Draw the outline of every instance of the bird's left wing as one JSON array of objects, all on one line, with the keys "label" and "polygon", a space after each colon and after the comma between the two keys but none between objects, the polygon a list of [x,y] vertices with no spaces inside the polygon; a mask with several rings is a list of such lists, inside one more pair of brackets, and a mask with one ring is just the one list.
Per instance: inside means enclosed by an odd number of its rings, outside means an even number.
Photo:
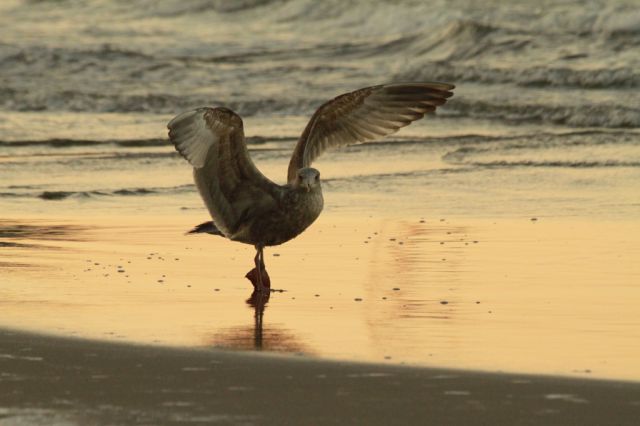
[{"label": "bird's left wing", "polygon": [[278,190],[279,186],[271,181],[258,170],[250,158],[245,142],[242,119],[230,109],[220,108],[201,108],[180,114],[168,123],[169,137],[176,149],[194,168],[194,176],[196,184],[217,228],[228,238],[232,238],[239,230],[248,215],[268,210],[277,204]]},{"label": "bird's left wing", "polygon": [[450,97],[455,86],[451,84],[434,82],[423,83],[403,83],[382,85],[364,88],[341,95],[323,105],[315,112],[299,140],[296,146],[288,168],[288,181],[295,179],[298,169],[309,166],[326,149],[380,138],[390,134],[433,111]]}]

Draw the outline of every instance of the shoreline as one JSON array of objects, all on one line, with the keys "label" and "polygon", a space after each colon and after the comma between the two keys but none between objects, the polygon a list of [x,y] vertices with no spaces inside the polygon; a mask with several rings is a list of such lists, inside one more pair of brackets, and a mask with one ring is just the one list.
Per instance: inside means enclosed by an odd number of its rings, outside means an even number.
[{"label": "shoreline", "polygon": [[52,336],[0,329],[0,363],[3,378],[0,382],[0,419],[7,424],[172,424],[181,423],[212,424],[415,424],[429,421],[435,424],[514,424],[634,424],[640,414],[640,383],[605,380],[495,373],[349,362],[340,362],[257,353],[148,346]]}]

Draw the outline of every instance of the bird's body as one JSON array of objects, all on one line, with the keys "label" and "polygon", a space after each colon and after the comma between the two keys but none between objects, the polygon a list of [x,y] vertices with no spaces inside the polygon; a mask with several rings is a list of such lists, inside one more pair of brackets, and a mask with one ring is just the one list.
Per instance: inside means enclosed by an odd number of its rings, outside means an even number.
[{"label": "bird's body", "polygon": [[295,148],[288,169],[286,185],[279,185],[266,178],[253,164],[247,150],[241,118],[228,108],[201,108],[178,115],[168,124],[170,140],[183,157],[193,165],[196,185],[214,221],[200,225],[191,232],[205,232],[226,237],[231,240],[254,245],[258,251],[255,260],[256,268],[247,274],[259,291],[268,279],[264,266],[262,251],[265,246],[279,245],[296,237],[314,222],[322,211],[323,201],[319,172],[309,165],[326,149],[379,138],[392,133],[431,112],[444,103],[452,94],[453,85],[442,83],[408,83],[376,86],[361,89],[339,96],[321,106],[312,117]]},{"label": "bird's body", "polygon": [[[323,199],[321,187],[318,185],[308,191],[301,188],[294,188],[289,185],[285,185],[280,188],[276,203],[263,208],[255,207],[241,220],[242,224],[228,239],[248,244],[265,246],[276,246],[291,240],[300,234],[317,219],[323,208]],[[215,226],[213,220],[200,224],[188,233],[208,233],[214,235],[226,236]]]},{"label": "bird's body", "polygon": [[321,189],[319,185],[308,192],[304,190],[291,188],[287,186],[283,187],[281,197],[274,205],[267,209],[252,211],[245,223],[228,239],[249,244],[265,246],[273,246],[282,244],[294,238],[300,234],[316,220],[323,208],[323,199]]}]

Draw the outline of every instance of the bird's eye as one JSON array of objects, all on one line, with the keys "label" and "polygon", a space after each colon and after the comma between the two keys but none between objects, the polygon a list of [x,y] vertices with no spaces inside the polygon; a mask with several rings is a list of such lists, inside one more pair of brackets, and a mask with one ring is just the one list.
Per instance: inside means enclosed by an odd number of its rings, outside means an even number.
[{"label": "bird's eye", "polygon": [[318,181],[319,181],[319,176],[320,178],[319,174],[315,176],[315,180]]}]

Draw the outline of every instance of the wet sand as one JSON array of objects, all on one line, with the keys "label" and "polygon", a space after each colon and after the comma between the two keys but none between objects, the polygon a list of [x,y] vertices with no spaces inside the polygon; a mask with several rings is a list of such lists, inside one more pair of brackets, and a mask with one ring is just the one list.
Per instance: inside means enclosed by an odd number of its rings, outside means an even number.
[{"label": "wet sand", "polygon": [[140,217],[77,217],[54,221],[37,217],[5,219],[0,223],[2,275],[0,327],[65,336],[169,346],[277,351],[319,358],[479,370],[630,380],[640,380],[640,317],[637,311],[640,245],[638,227],[634,221],[609,221],[532,217],[488,220],[463,218],[351,216],[327,212],[297,240],[266,251],[266,262],[275,290],[262,313],[248,303],[252,285],[243,277],[252,266],[254,248],[207,235],[185,237],[184,232],[204,217],[189,210],[180,216]]},{"label": "wet sand", "polygon": [[640,414],[640,384],[636,383],[521,375],[494,374],[457,370],[433,369],[311,360],[306,358],[223,351],[195,350],[124,344],[83,339],[61,338],[4,330],[0,330],[0,424],[5,425],[115,425],[230,424],[234,425],[273,424],[428,424],[451,425],[456,424],[635,425]]},{"label": "wet sand", "polygon": [[275,291],[267,300],[250,299],[251,285],[243,276],[252,266],[253,248],[211,236],[185,236],[183,232],[203,218],[197,211],[176,216],[86,217],[81,215],[55,220],[39,217],[5,218],[0,223],[2,282],[0,289],[0,425],[8,424],[423,424],[634,424],[640,415],[640,344],[635,280],[640,274],[636,260],[640,250],[636,222],[546,218],[484,219],[340,215],[328,212],[299,239],[267,251],[267,264]]},{"label": "wet sand", "polygon": [[[627,0],[507,3],[393,1],[382,2],[326,0],[216,2],[169,0],[141,9],[139,2],[69,2],[6,0],[0,3],[2,83],[0,131],[0,330],[14,330],[0,341],[0,424],[24,424],[288,423],[311,424],[336,417],[344,423],[451,423],[624,424],[638,405],[634,387],[640,382],[640,195],[639,23],[636,6]],[[207,105],[229,107],[242,116],[252,159],[268,178],[283,184],[291,151],[314,111],[330,98],[355,89],[388,82],[435,80],[456,83],[455,97],[434,114],[385,139],[328,152],[312,164],[322,172],[325,210],[317,223],[296,240],[265,252],[274,292],[268,301],[253,302],[245,273],[252,268],[253,248],[211,237],[182,235],[187,229],[210,218],[195,188],[191,169],[167,140],[166,123],[180,112]],[[264,357],[254,352],[278,352],[296,359]],[[522,382],[523,374],[556,376]],[[362,367],[334,362],[371,362]]]}]

